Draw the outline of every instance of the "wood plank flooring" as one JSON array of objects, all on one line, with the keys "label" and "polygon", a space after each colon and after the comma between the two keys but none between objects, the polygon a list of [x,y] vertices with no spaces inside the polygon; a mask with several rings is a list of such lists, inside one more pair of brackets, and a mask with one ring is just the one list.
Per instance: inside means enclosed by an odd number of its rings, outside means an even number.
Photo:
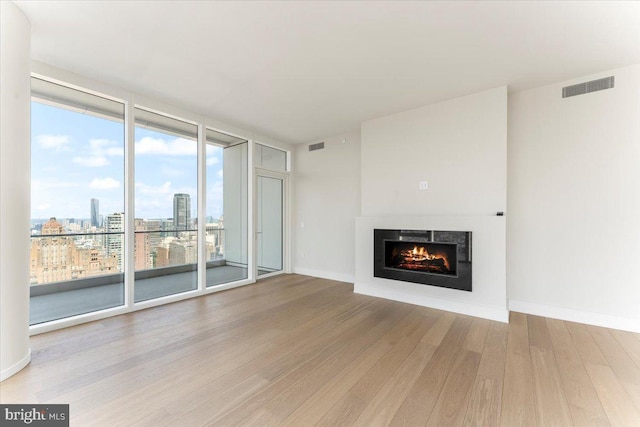
[{"label": "wood plank flooring", "polygon": [[352,284],[295,275],[273,277],[247,286],[32,337],[32,364],[0,385],[0,403],[69,403],[72,425],[134,426],[384,426],[388,425],[433,426],[640,426],[640,335],[512,312],[510,325],[354,294]]}]

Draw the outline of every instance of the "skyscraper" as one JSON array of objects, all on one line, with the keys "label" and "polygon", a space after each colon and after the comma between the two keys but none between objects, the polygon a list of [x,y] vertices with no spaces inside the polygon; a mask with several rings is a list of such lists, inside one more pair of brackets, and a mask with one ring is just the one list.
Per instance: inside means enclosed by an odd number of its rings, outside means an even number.
[{"label": "skyscraper", "polygon": [[146,233],[147,229],[146,224],[146,220],[137,218],[134,219],[135,235],[134,251],[135,261],[135,269],[136,271],[149,269],[153,267],[152,262],[150,240],[150,233]]},{"label": "skyscraper", "polygon": [[107,256],[116,258],[118,267],[120,272],[124,272],[123,243],[124,221],[124,213],[114,213],[105,217],[105,232],[107,232],[105,250]]},{"label": "skyscraper", "polygon": [[175,230],[186,230],[190,229],[190,195],[183,193],[174,194],[173,205],[173,224]]},{"label": "skyscraper", "polygon": [[99,211],[99,200],[97,199],[92,198],[91,201],[91,226],[92,226],[97,228],[101,226],[100,222]]}]

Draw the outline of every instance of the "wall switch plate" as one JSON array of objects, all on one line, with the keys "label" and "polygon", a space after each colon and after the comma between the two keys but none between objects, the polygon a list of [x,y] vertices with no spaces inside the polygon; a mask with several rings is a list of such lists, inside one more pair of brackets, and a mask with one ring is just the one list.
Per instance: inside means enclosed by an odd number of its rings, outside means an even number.
[{"label": "wall switch plate", "polygon": [[427,190],[428,188],[428,182],[426,181],[421,181],[423,182],[419,182],[419,189],[422,190]]}]

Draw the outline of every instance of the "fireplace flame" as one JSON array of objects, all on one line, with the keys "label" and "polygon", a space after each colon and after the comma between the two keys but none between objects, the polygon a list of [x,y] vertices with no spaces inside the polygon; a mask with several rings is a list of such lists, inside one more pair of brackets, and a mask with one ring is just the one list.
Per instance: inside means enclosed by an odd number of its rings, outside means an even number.
[{"label": "fireplace flame", "polygon": [[438,259],[442,260],[447,270],[451,270],[447,257],[441,254],[429,254],[425,247],[418,247],[417,245],[411,250],[406,250],[401,252],[401,256],[403,256],[406,262],[412,263],[417,263],[429,260],[434,260]]}]

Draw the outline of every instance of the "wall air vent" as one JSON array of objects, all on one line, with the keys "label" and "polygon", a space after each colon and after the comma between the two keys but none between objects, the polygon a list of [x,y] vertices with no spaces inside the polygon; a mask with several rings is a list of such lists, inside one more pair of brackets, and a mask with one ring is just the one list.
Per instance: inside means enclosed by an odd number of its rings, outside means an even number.
[{"label": "wall air vent", "polygon": [[565,98],[597,91],[613,88],[614,86],[614,76],[610,76],[612,77],[608,77],[587,82],[565,87],[562,90],[562,97]]},{"label": "wall air vent", "polygon": [[325,143],[323,142],[319,142],[321,143],[317,143],[309,145],[309,151],[313,151],[320,150],[325,148]]}]

